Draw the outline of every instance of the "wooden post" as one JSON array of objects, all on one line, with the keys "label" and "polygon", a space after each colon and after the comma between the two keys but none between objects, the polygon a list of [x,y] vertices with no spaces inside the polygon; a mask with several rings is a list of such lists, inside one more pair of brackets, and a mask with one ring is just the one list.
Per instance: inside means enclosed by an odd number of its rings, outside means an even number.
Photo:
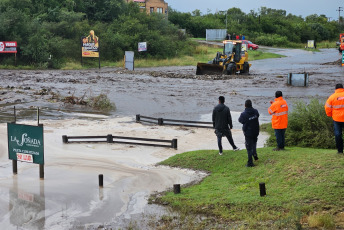
[{"label": "wooden post", "polygon": [[67,135],[63,135],[62,138],[63,143],[68,143],[68,139]]},{"label": "wooden post", "polygon": [[103,187],[103,174],[99,174],[98,179],[99,177],[99,187]]},{"label": "wooden post", "polygon": [[179,194],[181,191],[180,184],[175,184],[173,185],[174,193],[175,194]]},{"label": "wooden post", "polygon": [[37,107],[37,124],[39,127],[39,107]]},{"label": "wooden post", "polygon": [[137,114],[136,117],[136,122],[139,123],[140,121],[140,114]]},{"label": "wooden post", "polygon": [[44,179],[44,164],[39,164],[39,171],[40,179]]},{"label": "wooden post", "polygon": [[16,109],[14,105],[14,123],[16,123]]},{"label": "wooden post", "polygon": [[17,160],[12,160],[12,162],[13,174],[17,174]]},{"label": "wooden post", "polygon": [[265,183],[259,183],[260,192],[260,196],[262,197],[266,195],[266,190]]},{"label": "wooden post", "polygon": [[107,143],[113,143],[113,138],[112,134],[108,134],[107,137]]},{"label": "wooden post", "polygon": [[172,142],[172,148],[177,149],[177,139],[173,139]]}]

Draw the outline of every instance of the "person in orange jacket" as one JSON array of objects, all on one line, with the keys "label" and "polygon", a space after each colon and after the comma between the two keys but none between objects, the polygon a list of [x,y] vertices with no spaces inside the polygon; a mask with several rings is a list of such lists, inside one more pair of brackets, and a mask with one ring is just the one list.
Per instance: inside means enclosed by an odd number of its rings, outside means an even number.
[{"label": "person in orange jacket", "polygon": [[274,129],[278,148],[273,149],[273,151],[277,151],[284,150],[285,144],[285,133],[288,123],[288,107],[287,102],[281,97],[283,96],[281,91],[276,91],[275,94],[275,100],[270,102],[271,105],[268,110],[269,114],[272,115],[272,128]]},{"label": "person in orange jacket", "polygon": [[344,92],[343,85],[341,84],[336,84],[335,91],[335,93],[330,96],[326,102],[325,107],[325,109],[327,116],[332,117],[334,126],[334,131],[336,146],[339,154],[343,154],[343,145],[342,130],[344,126]]}]

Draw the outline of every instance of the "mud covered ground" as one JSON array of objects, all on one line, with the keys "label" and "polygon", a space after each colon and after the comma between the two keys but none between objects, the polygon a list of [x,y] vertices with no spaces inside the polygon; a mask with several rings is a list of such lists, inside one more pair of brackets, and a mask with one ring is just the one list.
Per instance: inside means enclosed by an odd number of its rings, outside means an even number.
[{"label": "mud covered ground", "polygon": [[[1,104],[0,113],[2,122],[9,120],[6,115],[13,113],[13,104],[19,108],[42,107],[42,115],[52,118],[75,116],[72,112],[82,112],[99,113],[83,106],[70,106],[56,100],[57,96],[64,97],[73,95],[78,97],[96,95],[103,93],[107,94],[111,101],[116,104],[117,110],[106,115],[133,116],[137,114],[160,117],[198,120],[202,115],[209,114],[216,103],[219,95],[225,95],[227,105],[234,111],[242,111],[244,100],[249,99],[253,100],[253,105],[263,114],[267,115],[268,100],[273,99],[275,90],[281,90],[291,106],[291,101],[300,99],[307,100],[314,97],[324,99],[333,92],[334,86],[337,82],[342,81],[343,69],[340,65],[333,65],[323,64],[337,61],[339,57],[338,51],[334,49],[326,49],[316,52],[302,50],[274,49],[267,50],[288,56],[283,58],[253,61],[249,76],[195,76],[195,66],[177,67],[142,68],[131,71],[115,68],[108,68],[85,70],[0,70],[0,99]],[[299,87],[287,86],[287,73],[301,73],[305,71],[310,74],[309,87]],[[26,116],[31,114],[22,114]]]},{"label": "mud covered ground", "polygon": [[[127,227],[132,223],[140,224],[147,215],[165,215],[167,211],[155,206],[147,206],[147,198],[152,192],[166,190],[176,183],[185,184],[203,178],[204,174],[194,172],[155,167],[154,164],[177,153],[200,149],[216,149],[216,142],[213,130],[150,126],[134,123],[135,114],[157,117],[194,120],[210,121],[212,108],[217,104],[218,95],[226,96],[226,103],[231,109],[234,122],[233,137],[239,147],[244,148],[244,139],[236,118],[244,108],[244,101],[249,98],[261,113],[260,122],[268,122],[270,118],[267,113],[268,103],[273,98],[276,90],[282,90],[292,110],[293,100],[316,98],[324,100],[334,92],[335,83],[343,83],[343,68],[335,63],[340,57],[336,49],[325,49],[318,52],[284,49],[265,49],[288,57],[283,58],[253,61],[249,76],[195,76],[196,66],[176,67],[142,68],[130,72],[119,68],[108,68],[85,70],[0,70],[0,134],[2,141],[0,145],[0,204],[0,225],[10,229],[77,229],[97,229]],[[44,181],[38,179],[38,166],[25,163],[18,164],[19,172],[17,176],[12,176],[11,165],[7,158],[6,122],[13,121],[13,105],[17,108],[17,117],[19,121],[36,120],[36,106],[40,107],[42,121],[45,127],[46,157],[46,177]],[[111,133],[120,135],[141,137],[146,136],[167,139],[178,138],[180,144],[177,151],[172,149],[101,144],[62,145],[61,135],[106,135]],[[67,96],[86,97],[96,96],[102,93],[107,95],[116,106],[117,110],[106,113],[99,112],[85,106],[66,104],[59,99]],[[288,73],[301,73],[306,72],[310,73],[309,87],[294,87],[286,85]],[[97,187],[97,175],[104,172],[106,178],[104,190]],[[259,139],[259,147],[263,146],[266,137],[263,133]],[[225,149],[231,149],[228,144],[224,142]]]}]

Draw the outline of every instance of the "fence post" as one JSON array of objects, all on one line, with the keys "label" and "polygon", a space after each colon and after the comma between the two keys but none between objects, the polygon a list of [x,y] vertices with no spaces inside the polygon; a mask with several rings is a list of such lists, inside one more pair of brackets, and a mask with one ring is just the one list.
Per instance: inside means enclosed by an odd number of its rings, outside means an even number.
[{"label": "fence post", "polygon": [[136,122],[139,123],[140,121],[140,114],[137,114],[136,117]]},{"label": "fence post", "polygon": [[68,143],[68,139],[67,135],[63,135],[62,138],[63,143]]},{"label": "fence post", "polygon": [[107,137],[107,143],[113,143],[113,138],[112,134],[108,134]]},{"label": "fence post", "polygon": [[158,125],[163,125],[163,118],[158,118]]},{"label": "fence post", "polygon": [[172,148],[177,149],[177,139],[173,139],[171,145]]}]

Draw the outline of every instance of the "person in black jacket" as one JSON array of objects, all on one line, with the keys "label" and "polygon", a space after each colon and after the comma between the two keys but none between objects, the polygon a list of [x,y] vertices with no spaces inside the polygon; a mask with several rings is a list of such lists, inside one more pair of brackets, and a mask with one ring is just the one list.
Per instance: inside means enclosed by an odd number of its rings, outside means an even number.
[{"label": "person in black jacket", "polygon": [[257,110],[252,107],[252,103],[251,100],[246,100],[245,103],[245,111],[241,113],[241,114],[239,118],[239,122],[243,124],[243,125],[242,129],[245,137],[245,145],[247,150],[248,158],[247,167],[252,167],[254,166],[252,156],[256,160],[258,160],[257,152],[256,149],[259,132],[259,114]]},{"label": "person in black jacket", "polygon": [[214,108],[212,116],[213,126],[215,129],[215,133],[218,139],[219,155],[222,155],[223,150],[222,145],[222,136],[226,136],[234,151],[241,150],[234,143],[230,129],[234,128],[233,127],[231,115],[229,108],[225,105],[224,106],[225,99],[222,95],[219,98],[219,104]]}]

